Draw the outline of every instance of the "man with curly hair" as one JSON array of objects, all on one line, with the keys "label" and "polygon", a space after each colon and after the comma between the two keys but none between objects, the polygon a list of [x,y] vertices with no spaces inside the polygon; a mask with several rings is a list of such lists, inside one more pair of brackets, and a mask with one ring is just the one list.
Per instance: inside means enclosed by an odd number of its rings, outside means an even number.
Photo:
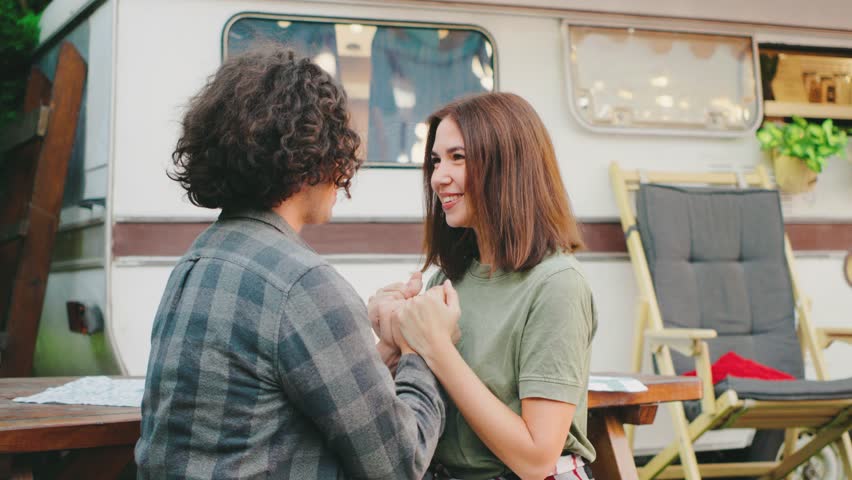
[{"label": "man with curly hair", "polygon": [[[443,427],[445,407],[436,379],[418,355],[395,356],[394,350],[381,343],[377,350],[364,303],[347,282],[297,235],[304,225],[329,221],[338,188],[348,192],[350,180],[361,164],[356,155],[361,140],[349,126],[345,93],[324,70],[287,50],[269,45],[225,61],[201,92],[191,102],[173,158],[176,168],[169,176],[180,183],[196,206],[223,209],[219,219],[199,236],[173,270],[155,318],[142,410],[142,431],[135,452],[139,478],[268,478],[317,479],[360,478],[407,479],[423,477]],[[393,379],[386,364],[396,363],[396,375]]]}]

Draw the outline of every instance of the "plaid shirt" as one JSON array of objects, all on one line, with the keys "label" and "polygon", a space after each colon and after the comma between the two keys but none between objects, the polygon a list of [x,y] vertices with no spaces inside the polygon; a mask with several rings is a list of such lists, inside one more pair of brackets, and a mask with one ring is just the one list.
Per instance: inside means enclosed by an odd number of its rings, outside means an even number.
[{"label": "plaid shirt", "polygon": [[142,413],[142,432],[135,450],[139,478],[266,478],[323,479],[357,478],[420,479],[427,469],[443,427],[445,407],[436,379],[419,356],[407,355],[400,360],[395,381],[377,354],[364,303],[348,283],[273,212],[247,212],[223,216],[199,237],[172,272],[154,322]]}]

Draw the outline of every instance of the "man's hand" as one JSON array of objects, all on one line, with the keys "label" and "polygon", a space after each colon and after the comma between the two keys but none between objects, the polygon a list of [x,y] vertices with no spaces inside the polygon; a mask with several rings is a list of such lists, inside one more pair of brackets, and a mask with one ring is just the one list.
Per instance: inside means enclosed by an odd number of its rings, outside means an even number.
[{"label": "man's hand", "polygon": [[429,363],[442,348],[457,342],[460,337],[458,322],[461,312],[457,293],[448,279],[443,285],[429,290],[426,294],[409,300],[398,314],[400,331],[411,347]]},{"label": "man's hand", "polygon": [[401,354],[401,350],[395,345],[390,345],[385,342],[380,340],[376,345],[378,351],[383,362],[390,371],[392,376],[395,376],[396,370]]},{"label": "man's hand", "polygon": [[408,282],[404,283],[400,282],[389,285],[377,291],[368,301],[368,316],[375,334],[379,337],[381,346],[380,351],[384,359],[387,350],[394,350],[399,353],[398,340],[402,335],[394,335],[394,318],[408,299],[416,296],[422,288],[422,272],[414,272]]}]

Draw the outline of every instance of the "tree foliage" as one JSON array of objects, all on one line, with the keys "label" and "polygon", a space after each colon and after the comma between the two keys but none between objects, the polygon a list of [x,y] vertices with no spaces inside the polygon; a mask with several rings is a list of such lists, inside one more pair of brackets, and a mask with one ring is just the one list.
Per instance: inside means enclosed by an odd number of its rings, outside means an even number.
[{"label": "tree foliage", "polygon": [[[38,43],[40,14],[33,10],[25,0],[0,0],[0,127],[16,117],[16,113],[20,110],[30,66],[32,53]],[[46,2],[40,2],[36,7],[43,8]]]}]

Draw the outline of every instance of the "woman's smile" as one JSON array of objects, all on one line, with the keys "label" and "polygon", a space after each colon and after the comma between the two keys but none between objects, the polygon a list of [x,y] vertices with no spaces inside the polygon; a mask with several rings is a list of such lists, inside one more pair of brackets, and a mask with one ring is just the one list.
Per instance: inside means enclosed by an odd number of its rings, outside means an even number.
[{"label": "woman's smile", "polygon": [[441,194],[440,196],[443,210],[448,211],[460,203],[464,196],[464,193],[452,193],[448,194]]}]

